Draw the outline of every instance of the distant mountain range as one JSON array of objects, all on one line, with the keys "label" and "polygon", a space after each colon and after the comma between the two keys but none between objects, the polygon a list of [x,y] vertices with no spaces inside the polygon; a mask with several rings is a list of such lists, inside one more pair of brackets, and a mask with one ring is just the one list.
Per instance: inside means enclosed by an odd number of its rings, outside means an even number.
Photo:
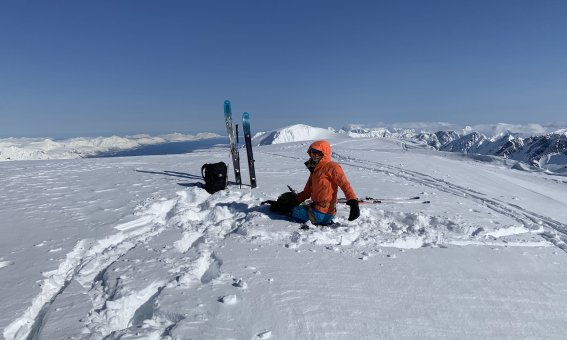
[{"label": "distant mountain range", "polygon": [[[387,138],[394,139],[441,151],[454,152],[471,155],[483,155],[496,156],[520,162],[514,167],[525,170],[534,170],[538,168],[567,175],[567,129],[535,134],[534,131],[546,131],[547,127],[535,124],[528,126],[522,134],[503,129],[503,127],[518,127],[504,124],[484,127],[488,133],[497,132],[497,134],[490,137],[469,127],[454,131],[454,127],[441,124],[428,126],[443,129],[436,132],[427,132],[425,127],[418,129],[399,127],[386,127],[368,128],[356,125],[350,125],[339,130],[314,127],[303,124],[298,124],[267,132],[258,132],[253,139],[253,144],[258,145],[276,144],[320,139],[339,138]],[[156,145],[170,142],[199,140],[221,136],[209,133],[203,133],[195,136],[178,134],[155,136],[142,135],[119,137],[74,138],[65,140],[18,138],[0,139],[0,161],[14,160],[65,159],[89,157],[117,151],[135,149],[145,145]]]},{"label": "distant mountain range", "polygon": [[212,133],[200,133],[196,135],[189,135],[177,133],[173,133],[157,136],[153,136],[142,134],[122,137],[118,136],[102,137],[80,137],[61,140],[56,140],[49,138],[12,138],[0,139],[0,161],[21,160],[73,159],[89,157],[100,155],[116,153],[126,150],[131,150],[145,146],[168,143],[194,141],[221,137],[220,135]]},{"label": "distant mountain range", "polygon": [[409,141],[441,151],[497,156],[525,163],[529,166],[548,170],[554,172],[567,174],[567,129],[535,136],[526,136],[506,131],[490,138],[479,132],[467,128],[457,131],[450,130],[446,131],[442,130],[433,133],[407,128],[368,128],[357,126],[348,126],[340,130],[317,128],[302,124],[298,124],[272,131],[259,133],[254,138],[254,144],[259,145],[275,144],[318,139],[331,138],[391,138]]},{"label": "distant mountain range", "polygon": [[546,169],[554,172],[567,173],[567,130],[559,130],[555,132],[537,136],[522,137],[509,131],[490,138],[476,131],[438,131],[434,133],[420,132],[410,129],[396,129],[392,130],[383,128],[369,129],[356,128],[348,131],[342,131],[353,137],[382,137],[406,139],[427,145],[439,151],[498,156],[523,162],[536,167]]}]

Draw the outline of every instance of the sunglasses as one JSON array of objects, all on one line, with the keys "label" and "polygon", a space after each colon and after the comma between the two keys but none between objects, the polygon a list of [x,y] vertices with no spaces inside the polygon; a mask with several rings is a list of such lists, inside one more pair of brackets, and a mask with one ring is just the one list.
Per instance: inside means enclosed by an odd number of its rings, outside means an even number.
[{"label": "sunglasses", "polygon": [[323,152],[320,151],[312,148],[310,150],[309,148],[309,153],[316,156],[323,156]]}]

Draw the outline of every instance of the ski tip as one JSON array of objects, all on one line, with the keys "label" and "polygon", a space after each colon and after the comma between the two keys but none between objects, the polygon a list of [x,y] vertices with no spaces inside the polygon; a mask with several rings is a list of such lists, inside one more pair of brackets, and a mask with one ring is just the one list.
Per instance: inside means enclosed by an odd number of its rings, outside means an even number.
[{"label": "ski tip", "polygon": [[224,103],[224,112],[227,113],[231,112],[231,102],[229,100],[225,100]]}]

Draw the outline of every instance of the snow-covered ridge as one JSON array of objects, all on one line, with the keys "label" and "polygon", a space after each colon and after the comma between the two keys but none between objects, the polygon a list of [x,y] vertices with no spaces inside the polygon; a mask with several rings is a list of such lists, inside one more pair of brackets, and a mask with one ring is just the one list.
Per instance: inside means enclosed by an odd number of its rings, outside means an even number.
[{"label": "snow-covered ridge", "polygon": [[172,142],[193,141],[211,138],[219,137],[219,135],[212,133],[200,133],[196,135],[189,135],[176,133],[157,136],[153,136],[142,134],[122,137],[118,136],[88,138],[90,137],[83,137],[60,140],[56,140],[49,138],[14,138],[0,139],[0,161],[15,160],[35,160],[58,159],[72,159],[88,157],[102,153],[113,151],[120,151],[132,149],[147,145],[159,144]]},{"label": "snow-covered ridge", "polygon": [[256,134],[253,138],[253,143],[257,145],[266,145],[287,143],[301,141],[321,139],[342,137],[331,128],[326,129],[300,124],[295,125],[289,126],[279,129],[267,132],[261,132]]}]

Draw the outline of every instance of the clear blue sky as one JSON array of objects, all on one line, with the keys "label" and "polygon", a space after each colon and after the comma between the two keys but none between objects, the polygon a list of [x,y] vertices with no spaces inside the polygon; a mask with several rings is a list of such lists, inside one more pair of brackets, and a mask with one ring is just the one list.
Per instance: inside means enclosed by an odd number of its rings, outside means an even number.
[{"label": "clear blue sky", "polygon": [[266,130],[296,123],[338,128],[349,123],[375,124],[379,122],[436,121],[469,124],[501,122],[518,123],[567,122],[567,1],[557,0],[526,1],[520,0],[465,0],[281,1],[139,1],[27,1],[5,0],[0,3],[0,136],[71,136],[104,134],[223,131],[223,100],[231,99],[234,113],[251,112],[253,130]]}]

